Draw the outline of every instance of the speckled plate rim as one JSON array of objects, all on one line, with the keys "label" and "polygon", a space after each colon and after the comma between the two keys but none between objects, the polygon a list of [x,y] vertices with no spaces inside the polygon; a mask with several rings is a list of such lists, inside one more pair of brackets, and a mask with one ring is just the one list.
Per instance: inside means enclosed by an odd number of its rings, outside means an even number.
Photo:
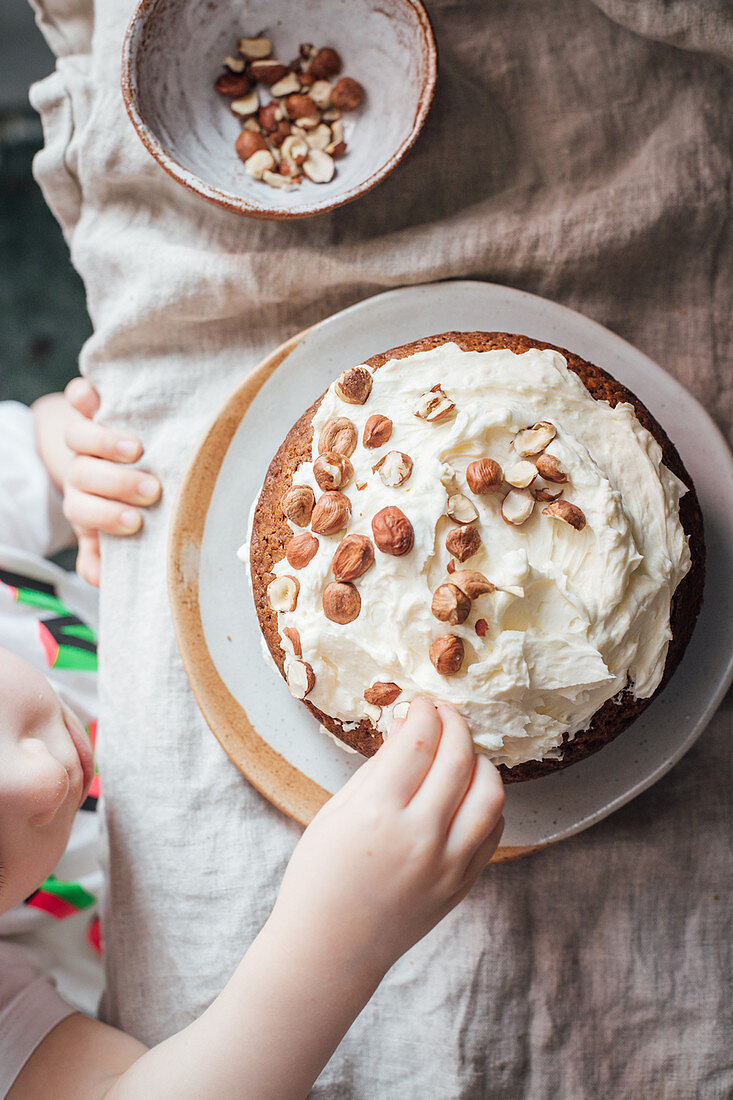
[{"label": "speckled plate rim", "polygon": [[148,19],[153,18],[153,10],[158,0],[140,0],[129,23],[123,43],[121,77],[122,95],[126,110],[134,128],[147,151],[171,177],[191,192],[231,212],[243,215],[272,220],[300,219],[331,211],[355,200],[371,190],[398,166],[419,136],[433,101],[437,79],[437,45],[430,20],[421,0],[398,0],[415,12],[421,31],[426,75],[410,132],[388,160],[370,176],[334,201],[325,200],[285,209],[256,205],[241,196],[217,188],[189,172],[165,150],[144,120],[138,108],[138,83],[135,63],[137,46]]},{"label": "speckled plate rim", "polygon": [[[254,398],[265,383],[316,326],[301,331],[266,356],[231,394],[196,448],[178,490],[172,513],[168,547],[168,588],[174,628],[184,667],[206,722],[234,764],[272,804],[304,826],[330,796],[328,791],[287,761],[255,731],[243,707],[229,691],[220,676],[206,643],[199,600],[199,575],[200,553],[207,513],[221,464],[231,441]],[[733,679],[733,647],[721,663],[714,690],[683,737],[658,768],[560,834],[547,837],[542,843],[499,847],[492,862],[503,862],[533,853],[587,829],[642,793],[670,770],[697,740],[722,700]],[[707,424],[717,447],[726,455],[733,505],[733,461],[724,438],[704,409],[675,379],[624,340],[585,316],[535,295],[494,284],[460,281],[436,286],[490,288],[552,311],[613,341],[618,349],[646,362],[652,371],[662,375],[682,404],[693,404]],[[384,300],[426,289],[428,285],[388,291],[351,306],[320,323],[357,313]]]}]

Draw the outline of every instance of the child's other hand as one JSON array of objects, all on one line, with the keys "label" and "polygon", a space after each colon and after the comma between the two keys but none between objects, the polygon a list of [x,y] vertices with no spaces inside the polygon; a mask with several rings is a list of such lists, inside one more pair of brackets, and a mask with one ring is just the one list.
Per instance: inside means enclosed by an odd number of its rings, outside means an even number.
[{"label": "child's other hand", "polygon": [[467,894],[495,851],[503,829],[504,790],[498,771],[484,755],[475,752],[468,725],[452,706],[415,699],[405,720],[397,721],[383,746],[318,813],[298,844],[286,872],[273,916],[293,923],[293,934],[322,933],[327,927],[329,945],[353,960],[372,961],[378,969],[385,969],[432,928]]},{"label": "child's other hand", "polygon": [[129,433],[103,426],[91,420],[99,407],[99,398],[95,389],[84,378],[75,378],[67,385],[64,396],[73,411],[65,423],[64,442],[72,453],[63,479],[64,511],[78,538],[77,573],[91,584],[98,585],[100,573],[99,531],[117,535],[128,535],[137,532],[143,523],[139,507],[153,504],[160,497],[161,487],[156,477],[137,469],[125,468],[124,464],[134,463],[142,456],[143,448],[139,440]]}]

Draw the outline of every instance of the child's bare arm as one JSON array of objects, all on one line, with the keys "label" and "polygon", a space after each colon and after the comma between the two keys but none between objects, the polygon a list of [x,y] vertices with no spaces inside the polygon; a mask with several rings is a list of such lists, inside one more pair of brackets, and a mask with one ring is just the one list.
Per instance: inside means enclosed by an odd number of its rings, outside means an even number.
[{"label": "child's bare arm", "polygon": [[[320,812],[301,838],[287,869],[274,910],[225,989],[201,1017],[184,1030],[146,1053],[129,1038],[105,1028],[103,1059],[97,1023],[75,1016],[59,1024],[30,1060],[11,1091],[9,1100],[26,1100],[43,1094],[53,1072],[54,1100],[126,1100],[175,1096],[179,1100],[212,1100],[256,1097],[260,1100],[293,1100],[303,1097],[391,965],[466,895],[495,849],[502,831],[503,788],[497,772],[485,757],[475,755],[468,727],[453,708],[416,700],[406,720],[396,723],[386,743]],[[63,1072],[58,1073],[58,1057],[64,1057]]]},{"label": "child's bare arm", "polygon": [[129,433],[103,426],[91,420],[99,406],[99,399],[91,384],[80,377],[69,382],[64,394],[48,394],[33,404],[37,450],[52,479],[64,494],[64,512],[78,538],[77,572],[92,584],[99,584],[99,531],[117,535],[128,535],[138,531],[143,521],[139,508],[155,502],[160,494],[160,485],[155,477],[128,465],[141,457],[143,449],[138,439]]}]

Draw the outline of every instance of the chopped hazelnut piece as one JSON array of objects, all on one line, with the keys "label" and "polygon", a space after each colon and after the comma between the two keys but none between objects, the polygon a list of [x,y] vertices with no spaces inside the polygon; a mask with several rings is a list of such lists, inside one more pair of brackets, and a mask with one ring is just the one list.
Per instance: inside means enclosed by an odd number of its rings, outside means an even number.
[{"label": "chopped hazelnut piece", "polygon": [[315,685],[315,676],[312,667],[306,662],[299,660],[293,660],[286,666],[286,679],[291,692],[297,699],[303,699],[308,695]]},{"label": "chopped hazelnut piece", "polygon": [[291,611],[295,609],[297,602],[299,590],[299,582],[293,577],[288,575],[272,579],[267,588],[267,595],[269,604],[272,610],[280,612]]},{"label": "chopped hazelnut piece", "polygon": [[545,480],[555,483],[567,483],[567,476],[561,467],[556,457],[549,454],[545,453],[538,456],[536,462],[536,466],[539,473]]},{"label": "chopped hazelnut piece", "polygon": [[445,419],[454,411],[455,405],[443,391],[439,384],[431,390],[421,395],[414,410],[415,415],[430,422],[435,422]]},{"label": "chopped hazelnut piece", "polygon": [[586,524],[586,519],[584,514],[580,508],[566,500],[558,500],[548,505],[542,511],[542,515],[564,522],[578,531],[584,530]]},{"label": "chopped hazelnut piece", "polygon": [[373,467],[373,471],[377,473],[384,484],[389,487],[399,487],[407,481],[412,473],[413,465],[412,459],[407,455],[398,451],[390,451]]},{"label": "chopped hazelnut piece", "polygon": [[306,527],[310,522],[312,512],[315,501],[314,491],[309,486],[301,485],[293,485],[284,495],[281,502],[282,509],[287,518],[295,525],[301,527]]},{"label": "chopped hazelnut piece", "polygon": [[447,506],[447,515],[456,522],[460,524],[469,524],[478,518],[478,513],[476,508],[472,502],[464,495],[460,493],[449,495]]},{"label": "chopped hazelnut piece", "polygon": [[531,427],[519,431],[513,441],[514,448],[517,454],[524,456],[539,454],[556,437],[556,429],[552,424],[546,421],[541,421]]},{"label": "chopped hazelnut piece", "polygon": [[371,373],[365,366],[358,366],[343,371],[334,385],[334,390],[340,399],[350,404],[363,405],[367,400],[372,390],[373,380]]},{"label": "chopped hazelnut piece", "polygon": [[511,490],[502,503],[501,510],[502,517],[507,523],[517,526],[521,525],[529,519],[534,508],[534,499],[530,494],[519,490]]}]

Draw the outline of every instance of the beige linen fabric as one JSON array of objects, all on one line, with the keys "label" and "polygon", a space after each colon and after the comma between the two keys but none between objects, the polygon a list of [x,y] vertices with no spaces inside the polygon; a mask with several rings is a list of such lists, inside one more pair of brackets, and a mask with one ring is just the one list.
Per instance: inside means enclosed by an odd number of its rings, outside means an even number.
[{"label": "beige linen fabric", "polygon": [[[101,419],[136,430],[146,443],[146,461],[163,479],[164,497],[139,539],[104,545],[101,615],[101,766],[106,788],[111,881],[104,931],[108,974],[104,1016],[151,1043],[187,1023],[219,990],[267,914],[299,830],[255,793],[224,756],[198,711],[176,651],[166,597],[164,551],[170,505],[192,445],[229,390],[266,350],[302,327],[382,289],[452,277],[484,278],[530,290],[583,311],[626,337],[677,375],[729,432],[733,408],[730,302],[731,21],[724,1],[602,0],[427,0],[441,54],[436,102],[417,146],[396,173],[359,202],[315,219],[282,225],[239,218],[200,201],[169,180],[145,152],[123,113],[118,77],[121,43],[133,0],[99,0],[93,13],[83,0],[37,0],[43,30],[59,56],[58,71],[32,92],[46,127],[46,148],[37,161],[37,177],[66,234],[74,263],[86,282],[94,331],[80,363],[102,394]],[[316,1085],[313,1096],[333,1098],[720,1097],[733,1091],[726,981],[731,959],[726,897],[731,875],[729,812],[731,708],[728,701],[696,747],[655,787],[600,825],[550,851],[488,872],[468,900],[394,968]]]}]

